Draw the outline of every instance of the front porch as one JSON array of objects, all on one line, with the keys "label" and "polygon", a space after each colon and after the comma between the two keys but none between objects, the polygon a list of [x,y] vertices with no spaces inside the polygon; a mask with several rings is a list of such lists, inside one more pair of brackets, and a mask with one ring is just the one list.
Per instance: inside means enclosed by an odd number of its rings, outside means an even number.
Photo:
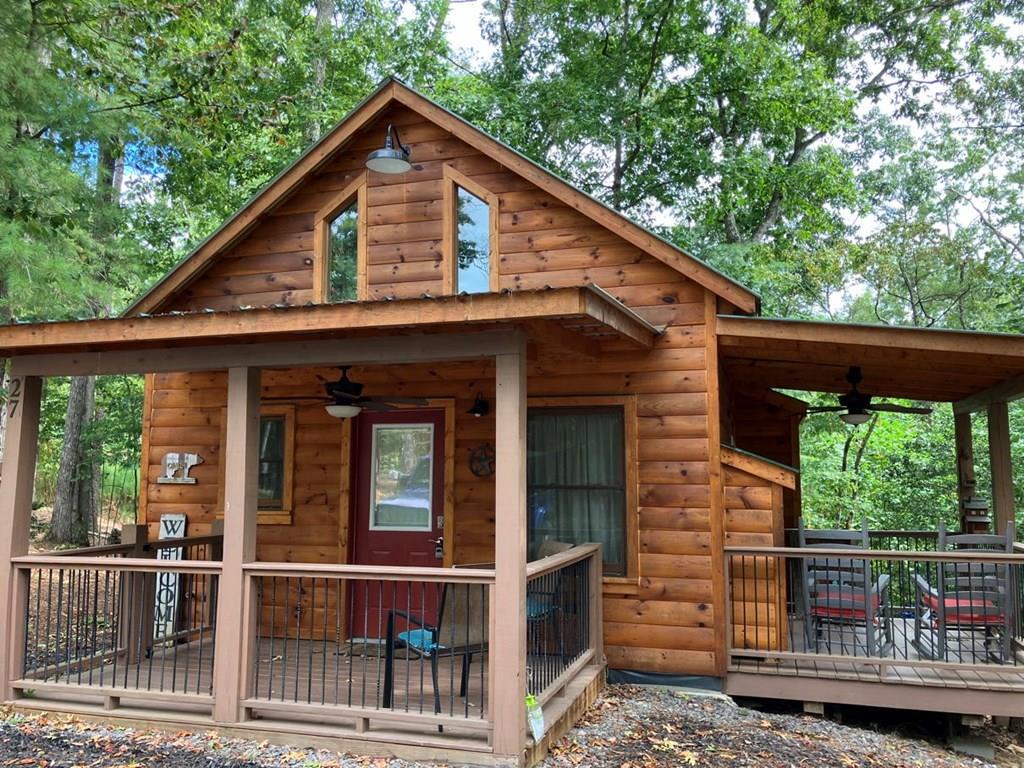
[{"label": "front porch", "polygon": [[[529,764],[592,701],[603,681],[601,547],[587,544],[527,563],[525,441],[527,356],[541,344],[571,356],[587,355],[596,336],[645,349],[657,332],[597,291],[572,289],[527,296],[496,296],[423,302],[414,318],[405,306],[340,306],[277,314],[275,310],[120,321],[113,338],[114,321],[74,327],[82,348],[68,352],[69,336],[55,333],[49,343],[27,342],[36,351],[12,355],[19,396],[10,409],[4,479],[0,492],[4,594],[10,597],[0,625],[3,643],[5,699],[24,707],[139,719],[181,727],[248,729],[286,740],[300,735],[359,741],[354,751],[505,765]],[[261,367],[321,367],[339,363],[382,366],[434,361],[482,360],[493,377],[494,447],[493,562],[464,568],[286,562],[256,557]],[[221,370],[225,367],[222,533],[148,542],[144,525],[124,544],[60,553],[28,554],[28,534],[42,375]],[[535,696],[544,713],[545,737],[540,744],[526,734],[526,694]],[[461,532],[447,515],[443,531],[456,540]],[[415,324],[414,336],[393,332]],[[300,332],[300,341],[276,342]],[[159,593],[173,594],[160,607]]]}]

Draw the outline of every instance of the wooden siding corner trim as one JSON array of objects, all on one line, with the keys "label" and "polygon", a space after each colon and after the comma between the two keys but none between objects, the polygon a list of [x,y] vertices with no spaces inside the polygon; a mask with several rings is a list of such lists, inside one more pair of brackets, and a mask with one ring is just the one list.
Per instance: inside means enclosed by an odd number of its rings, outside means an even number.
[{"label": "wooden siding corner trim", "polygon": [[148,471],[150,460],[153,399],[153,393],[155,385],[155,374],[150,373],[144,375],[144,387],[140,455],[138,502],[137,507],[137,523],[142,524],[148,524]]},{"label": "wooden siding corner trim", "polygon": [[712,602],[715,619],[713,626],[715,674],[724,678],[727,670],[727,630],[731,632],[727,615],[727,580],[724,550],[725,542],[725,497],[721,450],[721,397],[719,369],[717,329],[717,297],[710,292],[705,294],[706,349],[707,357],[708,427],[707,431],[708,449],[710,546],[712,573]]}]

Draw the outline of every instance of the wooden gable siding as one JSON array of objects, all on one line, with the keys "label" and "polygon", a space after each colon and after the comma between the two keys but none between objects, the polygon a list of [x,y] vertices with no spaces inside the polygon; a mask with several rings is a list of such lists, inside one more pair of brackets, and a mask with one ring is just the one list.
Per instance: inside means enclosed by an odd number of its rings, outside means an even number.
[{"label": "wooden gable siding", "polygon": [[366,250],[369,299],[443,294],[444,165],[450,165],[499,198],[499,287],[509,289],[569,286],[591,281],[606,289],[630,287],[627,296],[649,305],[656,289],[643,290],[637,286],[670,286],[680,279],[679,273],[563,203],[408,109],[396,106],[356,137],[321,170],[254,227],[249,234],[219,256],[202,276],[172,298],[161,310],[222,310],[239,306],[298,305],[313,301],[314,214],[364,171],[366,154],[381,142],[387,122],[399,124],[402,140],[412,146],[414,165],[409,173],[392,176],[368,174]]},{"label": "wooden gable siding", "polygon": [[[218,310],[265,304],[302,304],[313,299],[313,213],[361,172],[366,153],[380,141],[388,119],[399,124],[403,141],[413,145],[414,171],[393,178],[370,174],[367,217],[368,287],[372,299],[442,293],[442,173],[446,161],[499,197],[500,287],[514,290],[594,282],[666,330],[649,353],[629,350],[624,344],[605,343],[596,362],[548,349],[540,342],[531,345],[529,396],[631,395],[637,400],[637,509],[633,510],[638,570],[631,582],[611,581],[605,586],[605,649],[611,667],[681,674],[716,674],[722,671],[724,584],[721,562],[722,510],[712,490],[720,473],[709,440],[709,412],[717,423],[716,358],[709,353],[707,323],[714,322],[716,300],[703,288],[412,113],[397,109],[366,131],[171,302],[164,309]],[[202,533],[214,518],[217,497],[220,412],[226,396],[223,375],[157,375],[153,380],[149,438],[148,520],[154,522],[161,512],[187,511],[193,531]],[[359,368],[351,373],[367,385],[367,393],[454,398],[456,416],[451,555],[457,563],[491,562],[494,543],[494,480],[474,478],[467,465],[471,448],[494,439],[494,420],[466,415],[478,391],[494,401],[494,366],[476,363]],[[339,423],[326,417],[319,405],[299,405],[296,412],[295,511],[291,526],[259,526],[259,559],[329,563],[343,556],[349,510],[338,508],[347,472]],[[155,479],[163,454],[180,449],[197,450],[204,458],[197,486],[157,486]],[[322,378],[337,375],[332,371],[264,371],[265,397],[320,394]]]}]

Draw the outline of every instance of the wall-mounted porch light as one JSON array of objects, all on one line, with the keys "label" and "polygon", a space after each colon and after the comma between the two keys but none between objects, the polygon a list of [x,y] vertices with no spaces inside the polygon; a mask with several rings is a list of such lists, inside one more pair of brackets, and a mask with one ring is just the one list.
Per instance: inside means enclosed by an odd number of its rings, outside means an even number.
[{"label": "wall-mounted porch light", "polygon": [[385,174],[399,174],[411,170],[411,165],[409,161],[410,149],[401,143],[397,128],[392,124],[388,124],[384,147],[373,151],[367,156],[366,165],[369,170]]},{"label": "wall-mounted porch light", "polygon": [[483,397],[482,393],[477,393],[475,400],[471,408],[467,412],[467,414],[478,418],[487,415],[489,412],[489,402]]}]

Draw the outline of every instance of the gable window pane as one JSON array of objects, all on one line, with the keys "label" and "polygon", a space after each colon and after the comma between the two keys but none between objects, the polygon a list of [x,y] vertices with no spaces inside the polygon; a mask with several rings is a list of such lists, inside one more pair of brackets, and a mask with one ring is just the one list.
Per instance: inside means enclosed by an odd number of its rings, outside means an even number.
[{"label": "gable window pane", "polygon": [[349,206],[340,212],[330,225],[329,232],[327,281],[328,302],[353,301],[357,299],[356,275],[357,271],[357,242],[358,206],[354,200]]},{"label": "gable window pane", "polygon": [[279,509],[283,506],[284,488],[285,432],[285,418],[281,416],[264,416],[260,418],[259,457],[258,509]]},{"label": "gable window pane", "polygon": [[488,204],[484,201],[461,188],[457,186],[457,258],[458,262],[457,283],[457,292],[474,293],[485,293],[490,291],[490,213]]},{"label": "gable window pane", "polygon": [[530,558],[536,558],[543,542],[547,540],[577,544],[596,542],[601,543],[606,575],[622,575],[626,573],[624,419],[622,408],[535,408],[528,411],[527,441],[528,525]]}]

